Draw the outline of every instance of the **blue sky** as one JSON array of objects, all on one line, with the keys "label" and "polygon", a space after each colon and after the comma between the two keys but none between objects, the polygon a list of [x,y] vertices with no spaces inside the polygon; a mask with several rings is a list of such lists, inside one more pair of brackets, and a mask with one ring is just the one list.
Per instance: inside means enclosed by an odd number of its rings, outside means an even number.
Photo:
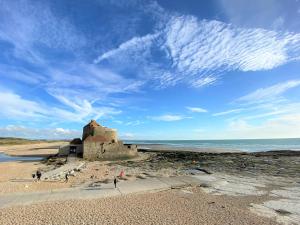
[{"label": "blue sky", "polygon": [[118,129],[120,138],[131,139],[216,139],[300,137],[300,0],[266,0],[262,1],[230,0],[199,1],[193,0],[177,1],[105,0],[73,1],[53,0],[49,1],[9,0],[0,0],[0,136],[14,136],[32,138],[70,138],[80,136],[82,126],[94,118],[103,125]]}]

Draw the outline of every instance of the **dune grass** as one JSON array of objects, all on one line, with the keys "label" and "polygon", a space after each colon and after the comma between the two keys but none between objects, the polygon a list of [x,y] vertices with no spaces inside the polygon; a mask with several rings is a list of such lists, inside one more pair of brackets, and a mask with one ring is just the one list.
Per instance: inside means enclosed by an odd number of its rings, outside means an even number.
[{"label": "dune grass", "polygon": [[[41,143],[45,143],[45,142],[49,143],[53,142],[57,142],[58,140],[43,140],[44,139],[36,140],[22,138],[6,137],[0,137],[0,145],[17,145],[26,144]],[[59,141],[63,141],[61,140],[59,140]]]}]

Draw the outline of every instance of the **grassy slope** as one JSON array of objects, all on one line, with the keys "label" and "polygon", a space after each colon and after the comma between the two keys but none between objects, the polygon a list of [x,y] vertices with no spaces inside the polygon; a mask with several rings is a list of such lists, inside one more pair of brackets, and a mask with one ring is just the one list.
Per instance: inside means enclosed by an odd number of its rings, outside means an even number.
[{"label": "grassy slope", "polygon": [[11,145],[26,144],[39,143],[52,142],[56,142],[56,140],[33,140],[20,138],[4,137],[0,137],[0,145]]}]

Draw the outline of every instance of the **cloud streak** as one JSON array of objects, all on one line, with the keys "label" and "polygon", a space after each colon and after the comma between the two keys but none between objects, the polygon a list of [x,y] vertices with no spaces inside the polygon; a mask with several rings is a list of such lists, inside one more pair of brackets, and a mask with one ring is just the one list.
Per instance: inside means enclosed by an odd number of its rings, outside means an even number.
[{"label": "cloud streak", "polygon": [[207,110],[199,107],[186,107],[190,112],[199,113],[203,113],[207,112]]},{"label": "cloud streak", "polygon": [[190,117],[186,117],[181,115],[165,114],[165,115],[150,117],[150,119],[157,121],[161,121],[168,122],[179,121],[187,118],[191,118]]},{"label": "cloud streak", "polygon": [[289,81],[283,82],[269,87],[263,88],[261,88],[247,95],[241,97],[237,99],[237,102],[257,102],[268,101],[272,100],[277,97],[283,94],[290,89],[300,86],[300,80],[291,80]]},{"label": "cloud streak", "polygon": [[159,33],[155,33],[157,34],[150,34],[140,37],[134,37],[131,39],[121,44],[118,48],[114,49],[111,50],[104,53],[96,59],[95,58],[94,63],[99,63],[104,60],[107,59],[117,56],[121,54],[128,53],[128,51],[134,51],[134,54],[142,54],[141,52],[146,50],[150,47],[152,43],[159,35]]},{"label": "cloud streak", "polygon": [[85,100],[80,104],[75,103],[61,96],[59,97],[60,101],[64,103],[64,105],[69,106],[69,108],[64,108],[47,105],[31,100],[25,99],[19,95],[12,92],[6,91],[0,91],[0,105],[2,105],[2,108],[0,112],[1,116],[8,119],[16,119],[22,121],[29,121],[36,122],[41,120],[46,121],[73,122],[81,123],[86,121],[91,118],[98,119],[110,115],[115,115],[121,113],[121,111],[111,107],[96,107],[89,101]]},{"label": "cloud streak", "polygon": [[213,116],[220,116],[236,113],[238,113],[246,109],[242,108],[237,108],[239,109],[234,109],[221,112],[217,113],[214,113]]},{"label": "cloud streak", "polygon": [[[105,59],[110,59],[119,58],[119,60],[132,57],[140,64],[140,74],[146,70],[155,71],[151,79],[159,80],[161,87],[173,86],[179,83],[186,83],[194,87],[199,87],[212,85],[218,81],[226,72],[238,70],[243,72],[252,71],[269,70],[295,60],[299,60],[300,52],[300,34],[268,30],[257,28],[241,28],[220,21],[212,20],[200,20],[193,16],[170,16],[168,22],[163,30],[154,34],[149,34],[142,37],[135,37],[125,42],[118,47],[103,54],[94,61],[98,63]],[[154,59],[150,50],[153,48],[159,49],[165,57],[159,60],[165,64],[161,64]],[[138,53],[140,57],[148,59],[146,63],[141,59],[131,56]],[[142,54],[139,49],[145,50]]]}]

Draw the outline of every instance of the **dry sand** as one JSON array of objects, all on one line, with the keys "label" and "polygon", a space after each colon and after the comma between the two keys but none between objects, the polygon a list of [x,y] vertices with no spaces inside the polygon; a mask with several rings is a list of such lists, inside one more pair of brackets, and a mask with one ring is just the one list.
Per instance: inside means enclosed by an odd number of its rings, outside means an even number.
[{"label": "dry sand", "polygon": [[250,212],[247,208],[251,202],[261,202],[263,197],[239,197],[217,196],[205,194],[200,188],[192,188],[184,190],[173,190],[164,192],[143,194],[138,194],[94,200],[84,200],[46,203],[19,207],[5,208],[0,210],[0,224],[13,225],[24,224],[22,225],[55,224],[136,224],[201,224],[206,225],[218,224],[222,225],[229,224],[255,224],[260,225],[277,223],[271,219],[260,217]]},{"label": "dry sand", "polygon": [[2,162],[0,165],[0,195],[3,194],[17,192],[29,192],[47,190],[69,187],[70,185],[63,182],[35,182],[32,178],[30,174],[35,173],[38,168],[42,168],[45,166],[39,162]]},{"label": "dry sand", "polygon": [[[31,162],[33,161],[14,161],[10,162],[0,162],[0,194],[3,194],[17,192],[27,192],[48,190],[68,187],[72,184],[67,184],[63,182],[34,182],[31,175],[36,172],[37,169],[42,169],[47,166],[39,161]],[[0,146],[0,152],[13,156],[27,156],[48,157],[46,156],[57,154],[59,146],[64,144],[67,142],[53,142],[49,143],[45,142],[45,143],[28,144],[14,145],[6,145]]]},{"label": "dry sand", "polygon": [[53,155],[58,153],[59,146],[66,144],[68,142],[46,142],[44,143],[30,144],[10,145],[6,145],[0,146],[0,152],[4,152],[6,154],[13,156],[46,156]]}]

